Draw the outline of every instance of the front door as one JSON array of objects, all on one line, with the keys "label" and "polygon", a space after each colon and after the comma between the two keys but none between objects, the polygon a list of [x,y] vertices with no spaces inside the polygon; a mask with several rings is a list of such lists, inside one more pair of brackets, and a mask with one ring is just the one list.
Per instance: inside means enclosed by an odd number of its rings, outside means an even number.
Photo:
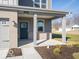
[{"label": "front door", "polygon": [[28,22],[20,22],[20,37],[21,41],[23,39],[28,39]]}]

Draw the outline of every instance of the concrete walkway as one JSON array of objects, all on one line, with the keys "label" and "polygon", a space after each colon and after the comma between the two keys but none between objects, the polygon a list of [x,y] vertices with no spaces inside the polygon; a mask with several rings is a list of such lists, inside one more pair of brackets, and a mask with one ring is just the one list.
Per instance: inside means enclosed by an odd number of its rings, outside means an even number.
[{"label": "concrete walkway", "polygon": [[49,46],[60,45],[65,45],[65,43],[63,42],[61,42],[57,40],[51,39],[52,40],[48,40],[38,45],[39,46]]},{"label": "concrete walkway", "polygon": [[0,59],[5,59],[7,55],[9,49],[5,49],[4,51],[4,49],[0,49]]},{"label": "concrete walkway", "polygon": [[43,59],[41,57],[36,50],[32,47],[33,48],[24,48],[22,49],[23,55],[23,59]]},{"label": "concrete walkway", "polygon": [[22,48],[22,56],[13,57],[5,58],[8,59],[42,59],[42,58],[39,54],[35,49],[36,48],[30,47],[32,48]]},{"label": "concrete walkway", "polygon": [[[50,40],[39,40],[37,42],[38,45],[37,46],[48,46],[49,45],[49,46],[54,46],[54,45],[65,45],[65,43],[54,39],[50,39]],[[34,47],[33,42],[24,45],[26,45],[20,46],[20,48],[29,48],[29,47]],[[39,44],[38,44],[39,43]]]}]

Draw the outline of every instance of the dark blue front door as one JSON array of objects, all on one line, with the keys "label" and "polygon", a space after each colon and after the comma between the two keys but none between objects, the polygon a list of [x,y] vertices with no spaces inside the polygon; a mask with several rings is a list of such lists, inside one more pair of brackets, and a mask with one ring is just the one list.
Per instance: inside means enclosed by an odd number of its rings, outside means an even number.
[{"label": "dark blue front door", "polygon": [[20,22],[20,39],[28,39],[28,22]]}]

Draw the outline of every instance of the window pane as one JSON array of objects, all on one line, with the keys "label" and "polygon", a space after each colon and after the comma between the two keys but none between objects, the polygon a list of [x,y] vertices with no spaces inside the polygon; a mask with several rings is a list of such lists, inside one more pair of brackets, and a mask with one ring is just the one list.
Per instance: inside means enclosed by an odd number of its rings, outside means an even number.
[{"label": "window pane", "polygon": [[46,3],[46,0],[42,0],[42,3]]},{"label": "window pane", "polygon": [[41,32],[43,31],[43,27],[38,27],[38,31],[42,31]]},{"label": "window pane", "polygon": [[42,8],[46,8],[46,5],[42,5]]},{"label": "window pane", "polygon": [[27,24],[25,23],[21,23],[21,28],[27,28]]},{"label": "window pane", "polygon": [[40,4],[36,3],[34,5],[35,7],[39,7],[40,9]]},{"label": "window pane", "polygon": [[42,32],[44,28],[44,22],[42,21],[38,21],[37,25],[38,27],[38,31],[41,31]]},{"label": "window pane", "polygon": [[9,5],[8,4],[9,1],[8,0],[3,0],[3,4]]},{"label": "window pane", "polygon": [[35,0],[35,2],[40,2],[40,0]]}]

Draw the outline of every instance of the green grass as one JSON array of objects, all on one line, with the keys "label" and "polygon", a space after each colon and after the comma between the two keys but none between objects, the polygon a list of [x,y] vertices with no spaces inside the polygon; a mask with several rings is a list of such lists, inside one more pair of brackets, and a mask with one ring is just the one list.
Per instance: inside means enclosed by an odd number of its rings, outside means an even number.
[{"label": "green grass", "polygon": [[[75,34],[67,34],[66,37],[68,41],[79,41],[79,35]],[[61,39],[62,37],[63,36],[59,33],[55,33],[57,34],[53,34],[52,37],[54,39]]]},{"label": "green grass", "polygon": [[69,41],[79,41],[79,35],[73,34],[67,34],[68,40]]}]

